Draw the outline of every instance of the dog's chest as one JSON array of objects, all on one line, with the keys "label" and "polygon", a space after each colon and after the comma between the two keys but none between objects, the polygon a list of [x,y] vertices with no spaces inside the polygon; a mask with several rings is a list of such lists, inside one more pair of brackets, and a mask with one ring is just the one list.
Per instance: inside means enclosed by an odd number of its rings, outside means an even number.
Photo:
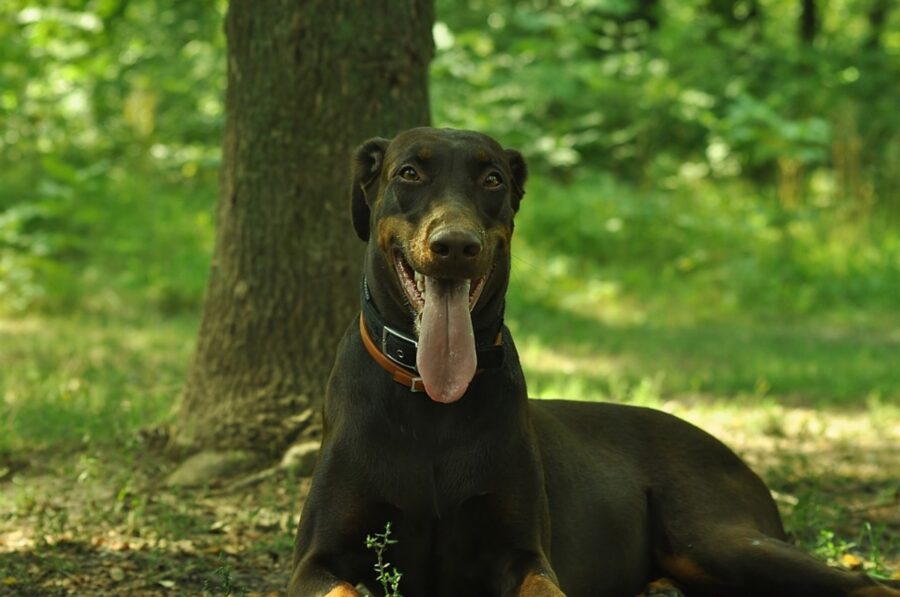
[{"label": "dog's chest", "polygon": [[473,498],[497,491],[501,465],[489,458],[491,450],[473,443],[434,452],[425,448],[379,450],[384,460],[391,463],[391,467],[365,467],[365,475],[369,477],[367,485],[386,503],[411,516],[441,520],[448,519],[465,504]]},{"label": "dog's chest", "polygon": [[493,568],[506,548],[493,539],[503,534],[493,527],[497,524],[497,518],[490,511],[487,499],[483,496],[471,499],[446,512],[440,517],[420,517],[405,511],[397,514],[392,528],[396,541],[387,555],[398,570],[403,571],[402,590],[404,595],[410,597],[424,596],[433,597],[497,595],[497,588],[490,585],[495,576]]}]

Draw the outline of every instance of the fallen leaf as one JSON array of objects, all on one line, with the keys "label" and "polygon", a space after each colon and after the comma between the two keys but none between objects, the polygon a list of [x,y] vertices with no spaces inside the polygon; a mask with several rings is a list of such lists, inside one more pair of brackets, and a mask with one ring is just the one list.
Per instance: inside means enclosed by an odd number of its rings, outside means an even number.
[{"label": "fallen leaf", "polygon": [[223,532],[228,532],[229,530],[227,522],[222,520],[215,520],[210,526],[209,531],[210,533]]},{"label": "fallen leaf", "polygon": [[122,568],[115,566],[109,569],[109,575],[112,580],[116,582],[121,582],[125,577],[125,573]]},{"label": "fallen leaf", "polygon": [[855,555],[847,553],[841,556],[840,561],[841,566],[847,569],[852,570],[856,570],[861,569],[864,563],[862,559]]}]

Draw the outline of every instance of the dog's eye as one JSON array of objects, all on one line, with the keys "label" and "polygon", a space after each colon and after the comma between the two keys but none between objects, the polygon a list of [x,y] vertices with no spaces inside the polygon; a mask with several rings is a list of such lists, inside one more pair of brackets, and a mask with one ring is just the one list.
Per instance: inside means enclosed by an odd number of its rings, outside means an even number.
[{"label": "dog's eye", "polygon": [[483,182],[484,186],[488,188],[497,188],[503,184],[503,180],[500,174],[496,171],[488,174],[485,178]]},{"label": "dog's eye", "polygon": [[420,176],[416,169],[409,165],[403,167],[397,172],[397,176],[405,181],[410,182],[416,182],[420,181]]}]

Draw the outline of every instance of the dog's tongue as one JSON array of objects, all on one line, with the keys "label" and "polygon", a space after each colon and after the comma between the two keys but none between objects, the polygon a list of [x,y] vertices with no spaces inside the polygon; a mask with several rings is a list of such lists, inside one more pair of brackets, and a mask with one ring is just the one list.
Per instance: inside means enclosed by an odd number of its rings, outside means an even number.
[{"label": "dog's tongue", "polygon": [[433,400],[444,403],[450,403],[459,399],[466,390],[476,371],[476,356],[474,335],[469,308],[469,296],[470,280],[441,280],[425,277],[425,304],[422,314],[417,355],[417,367],[427,393]]}]

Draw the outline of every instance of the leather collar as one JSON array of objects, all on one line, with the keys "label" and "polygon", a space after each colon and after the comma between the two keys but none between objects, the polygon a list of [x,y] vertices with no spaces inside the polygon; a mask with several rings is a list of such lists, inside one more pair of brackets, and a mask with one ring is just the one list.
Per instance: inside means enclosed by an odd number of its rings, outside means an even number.
[{"label": "leather collar", "polygon": [[[361,311],[359,323],[363,343],[372,358],[384,369],[390,373],[395,381],[407,387],[413,392],[424,392],[424,385],[416,368],[417,348],[417,340],[385,324],[373,301],[364,276],[361,286]],[[499,368],[503,361],[502,335],[503,319],[502,314],[495,323],[487,328],[475,332],[478,373],[485,369]]]}]

